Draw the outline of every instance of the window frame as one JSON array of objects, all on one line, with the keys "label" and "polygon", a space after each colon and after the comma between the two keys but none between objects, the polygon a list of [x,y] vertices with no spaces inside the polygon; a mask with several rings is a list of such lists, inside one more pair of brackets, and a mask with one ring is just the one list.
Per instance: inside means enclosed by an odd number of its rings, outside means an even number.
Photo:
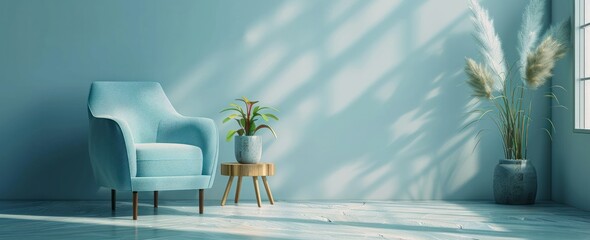
[{"label": "window frame", "polygon": [[573,18],[574,26],[574,69],[574,117],[574,133],[590,133],[590,126],[585,126],[590,124],[586,124],[586,106],[585,107],[586,99],[586,85],[590,83],[590,77],[584,77],[585,59],[586,58],[585,51],[585,36],[584,29],[590,29],[590,22],[584,24],[585,18],[585,0],[576,0],[574,3],[574,8],[573,10],[574,14]]}]

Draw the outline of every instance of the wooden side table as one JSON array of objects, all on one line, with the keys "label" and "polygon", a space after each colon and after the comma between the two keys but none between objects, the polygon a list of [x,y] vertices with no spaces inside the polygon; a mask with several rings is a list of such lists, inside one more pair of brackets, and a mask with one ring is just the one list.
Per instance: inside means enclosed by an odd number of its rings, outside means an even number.
[{"label": "wooden side table", "polygon": [[267,180],[266,176],[273,176],[275,171],[274,164],[272,163],[243,164],[235,162],[231,163],[221,163],[221,175],[230,176],[221,202],[221,206],[225,205],[233,180],[234,176],[238,176],[238,181],[235,196],[235,203],[238,203],[241,186],[242,178],[244,176],[252,176],[258,205],[258,207],[261,207],[261,200],[258,183],[258,176],[261,176],[271,205],[274,205],[274,200],[269,186]]}]

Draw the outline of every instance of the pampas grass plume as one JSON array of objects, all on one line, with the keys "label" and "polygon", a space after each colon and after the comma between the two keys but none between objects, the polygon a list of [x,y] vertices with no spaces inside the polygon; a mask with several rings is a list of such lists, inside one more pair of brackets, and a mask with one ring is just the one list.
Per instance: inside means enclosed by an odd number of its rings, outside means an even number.
[{"label": "pampas grass plume", "polygon": [[483,58],[483,62],[491,71],[494,80],[492,86],[494,90],[501,92],[503,89],[507,73],[505,60],[500,39],[494,28],[493,21],[486,10],[482,8],[477,0],[469,0],[469,7],[472,13],[472,21],[474,24],[476,30],[474,36],[479,44],[479,51]]},{"label": "pampas grass plume", "polygon": [[551,75],[556,61],[564,57],[567,50],[565,44],[559,42],[550,35],[544,38],[535,51],[529,54],[527,58],[526,71],[526,75],[525,79],[527,84],[530,88],[535,89],[543,85]]},{"label": "pampas grass plume", "polygon": [[491,86],[494,80],[491,74],[486,67],[476,62],[471,58],[467,58],[466,61],[465,71],[468,77],[467,81],[470,86],[473,90],[473,96],[480,98],[484,98],[489,99],[492,97],[492,90]]},{"label": "pampas grass plume", "polygon": [[518,35],[519,45],[518,49],[520,57],[520,73],[523,80],[526,76],[526,65],[529,54],[534,51],[541,33],[542,27],[542,19],[544,14],[545,8],[545,0],[531,0],[527,7],[525,9],[522,20],[522,25],[521,30]]}]

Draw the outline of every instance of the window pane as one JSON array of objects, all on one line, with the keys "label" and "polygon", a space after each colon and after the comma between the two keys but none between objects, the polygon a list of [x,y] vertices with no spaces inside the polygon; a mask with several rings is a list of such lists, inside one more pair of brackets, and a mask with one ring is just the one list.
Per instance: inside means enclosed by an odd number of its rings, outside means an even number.
[{"label": "window pane", "polygon": [[589,23],[590,21],[590,0],[584,0],[583,2],[584,6],[584,10],[580,13],[583,14],[584,23],[582,24]]},{"label": "window pane", "polygon": [[581,54],[583,54],[583,65],[584,67],[582,68],[580,73],[582,77],[590,77],[590,27],[586,27],[581,33],[580,46]]},{"label": "window pane", "polygon": [[587,129],[590,128],[590,97],[587,96],[590,91],[590,81],[582,81],[580,87],[584,87],[584,89],[585,97],[583,97],[584,105],[584,114],[583,118],[584,120],[584,124],[583,128]]}]

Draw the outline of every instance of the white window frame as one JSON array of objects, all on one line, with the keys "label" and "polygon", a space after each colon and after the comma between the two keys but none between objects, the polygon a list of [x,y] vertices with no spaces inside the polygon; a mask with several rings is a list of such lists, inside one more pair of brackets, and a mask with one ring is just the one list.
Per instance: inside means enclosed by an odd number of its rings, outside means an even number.
[{"label": "white window frame", "polygon": [[590,113],[586,114],[586,101],[588,100],[586,94],[590,94],[590,92],[587,93],[586,88],[590,87],[590,74],[585,78],[585,36],[584,29],[590,29],[590,23],[584,23],[585,19],[585,14],[590,14],[590,13],[585,13],[585,2],[590,0],[576,0],[574,3],[574,58],[575,56],[574,65],[574,77],[575,75],[574,84],[574,130],[575,132],[590,133],[590,116],[586,117],[586,115],[590,115]]}]

